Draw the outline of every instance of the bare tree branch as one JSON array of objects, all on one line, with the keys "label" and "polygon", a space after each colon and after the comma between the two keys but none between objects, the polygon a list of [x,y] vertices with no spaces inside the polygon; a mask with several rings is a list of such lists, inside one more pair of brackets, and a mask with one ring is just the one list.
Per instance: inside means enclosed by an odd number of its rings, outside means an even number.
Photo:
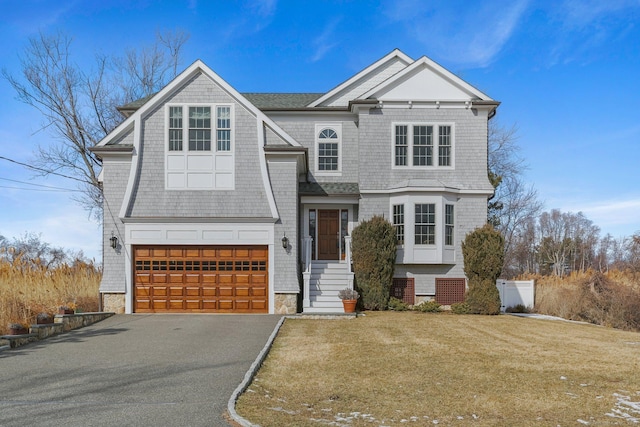
[{"label": "bare tree branch", "polygon": [[102,163],[90,150],[123,120],[116,107],[159,91],[168,81],[176,75],[182,49],[188,38],[184,32],[178,31],[174,33],[157,34],[155,44],[136,50],[130,48],[123,57],[109,58],[105,56],[96,56],[95,70],[86,71],[72,61],[71,38],[60,32],[50,35],[41,34],[29,40],[20,59],[22,73],[16,76],[3,69],[3,75],[15,90],[19,100],[37,109],[43,120],[41,130],[51,133],[55,140],[37,148],[34,163],[43,174],[63,172],[81,181],[82,196],[77,201],[99,218],[102,207],[102,192],[98,177]]}]

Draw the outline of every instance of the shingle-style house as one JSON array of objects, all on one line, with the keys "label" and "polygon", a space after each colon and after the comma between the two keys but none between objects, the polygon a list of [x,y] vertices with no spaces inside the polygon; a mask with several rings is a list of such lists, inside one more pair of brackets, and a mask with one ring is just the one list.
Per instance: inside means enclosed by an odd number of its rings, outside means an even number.
[{"label": "shingle-style house", "polygon": [[381,214],[395,226],[399,245],[393,290],[411,302],[435,298],[443,302],[465,286],[461,242],[467,233],[486,222],[487,198],[494,192],[487,176],[487,124],[499,103],[426,57],[414,60],[397,49],[326,93],[240,93],[202,62],[197,60],[156,95],[120,108],[126,119],[92,150],[103,160],[104,212],[104,273],[100,289],[105,310],[132,312],[293,313],[343,311],[336,291],[353,284],[350,257],[350,234],[360,221]]}]

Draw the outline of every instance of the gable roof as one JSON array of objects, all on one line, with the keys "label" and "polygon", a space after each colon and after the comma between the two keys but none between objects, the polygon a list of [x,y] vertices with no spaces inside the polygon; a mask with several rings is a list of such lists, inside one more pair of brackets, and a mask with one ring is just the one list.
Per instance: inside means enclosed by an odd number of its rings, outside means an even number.
[{"label": "gable roof", "polygon": [[[393,99],[410,100],[471,100],[494,101],[490,97],[427,57],[423,56],[404,69],[362,95],[361,98],[370,98],[381,99],[385,97]],[[411,84],[413,79],[415,83]]]},{"label": "gable roof", "polygon": [[[400,64],[403,68],[412,63],[413,59],[408,56],[398,49],[394,50],[347,80],[334,88],[319,98],[309,104],[308,107],[316,107],[328,104],[328,101],[333,100],[363,84],[369,80],[371,76],[387,67],[391,64]],[[365,92],[369,88],[363,88],[361,93]],[[353,97],[353,99],[357,98],[358,96]]]},{"label": "gable roof", "polygon": [[322,93],[242,93],[253,105],[262,110],[290,108],[294,109],[306,107],[310,103],[322,96]]},{"label": "gable roof", "polygon": [[151,111],[158,105],[164,102],[187,81],[194,76],[200,73],[211,79],[236,101],[254,115],[258,121],[259,120],[272,129],[284,141],[292,146],[301,146],[298,142],[290,136],[272,120],[259,109],[200,60],[197,60],[176,77],[160,91],[148,97],[132,102],[120,108],[132,113],[118,126],[102,140],[95,147],[102,147],[110,144],[116,141],[118,137],[130,128],[136,120],[149,111]]},{"label": "gable roof", "polygon": [[[427,57],[423,56],[415,61],[398,49],[394,50],[326,93],[238,93],[199,60],[194,64],[200,64],[206,68],[208,74],[216,81],[221,81],[225,83],[225,90],[232,90],[236,99],[243,98],[245,107],[252,105],[251,111],[291,111],[298,110],[315,111],[350,110],[353,104],[374,102],[378,100],[429,101],[464,101],[497,103],[492,98]],[[118,108],[127,118],[155,98],[158,93],[129,103]]]}]

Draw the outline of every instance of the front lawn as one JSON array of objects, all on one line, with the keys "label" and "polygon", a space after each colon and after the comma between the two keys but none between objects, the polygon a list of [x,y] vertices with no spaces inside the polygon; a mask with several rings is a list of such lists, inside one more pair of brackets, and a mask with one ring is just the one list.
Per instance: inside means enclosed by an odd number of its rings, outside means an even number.
[{"label": "front lawn", "polygon": [[447,314],[373,312],[354,320],[325,320],[287,319],[269,355],[254,381],[238,401],[237,410],[240,415],[261,426],[333,426],[452,425],[499,426],[634,425],[640,423],[640,334],[568,322],[527,319],[510,316],[462,316]]}]

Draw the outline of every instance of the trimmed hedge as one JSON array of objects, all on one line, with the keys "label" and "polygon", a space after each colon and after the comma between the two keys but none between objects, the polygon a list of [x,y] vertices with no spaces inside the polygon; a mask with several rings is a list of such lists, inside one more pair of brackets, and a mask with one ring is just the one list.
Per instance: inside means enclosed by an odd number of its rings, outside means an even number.
[{"label": "trimmed hedge", "polygon": [[501,234],[490,225],[490,223],[468,234],[462,244],[462,249],[464,260],[464,271],[469,281],[469,287],[465,301],[469,307],[470,313],[477,314],[486,314],[490,315],[499,314],[501,303],[499,293],[495,283],[501,274],[504,262],[504,239]]},{"label": "trimmed hedge", "polygon": [[364,221],[352,231],[352,258],[356,285],[362,296],[362,304],[366,310],[386,310],[388,306],[395,264],[397,242],[394,228],[387,220],[380,216],[375,216],[368,221]]}]

